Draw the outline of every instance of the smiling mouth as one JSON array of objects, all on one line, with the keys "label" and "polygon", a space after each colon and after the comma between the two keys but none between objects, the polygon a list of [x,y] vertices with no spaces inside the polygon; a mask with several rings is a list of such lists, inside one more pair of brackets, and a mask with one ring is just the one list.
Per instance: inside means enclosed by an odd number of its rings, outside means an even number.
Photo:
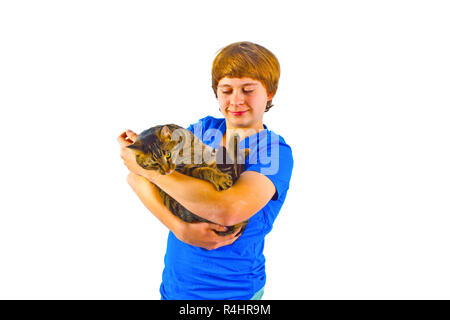
[{"label": "smiling mouth", "polygon": [[247,112],[247,110],[243,111],[235,112],[230,111],[231,114],[235,116],[240,116]]}]

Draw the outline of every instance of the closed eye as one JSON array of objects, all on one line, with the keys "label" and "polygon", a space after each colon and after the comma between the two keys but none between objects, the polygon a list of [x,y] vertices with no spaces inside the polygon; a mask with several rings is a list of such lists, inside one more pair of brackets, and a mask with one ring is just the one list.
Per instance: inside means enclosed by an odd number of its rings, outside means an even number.
[{"label": "closed eye", "polygon": [[[255,89],[247,90],[244,89],[243,92],[245,94],[249,94],[253,92],[254,90]],[[222,92],[224,94],[230,94],[234,91],[226,90],[224,91],[223,89]]]}]

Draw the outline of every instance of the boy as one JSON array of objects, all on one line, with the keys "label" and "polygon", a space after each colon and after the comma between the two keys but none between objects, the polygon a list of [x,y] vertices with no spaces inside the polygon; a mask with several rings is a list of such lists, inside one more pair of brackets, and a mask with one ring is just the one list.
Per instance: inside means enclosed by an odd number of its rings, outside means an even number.
[{"label": "boy", "polygon": [[[162,299],[260,299],[266,280],[263,250],[265,236],[271,229],[285,199],[292,171],[293,161],[291,150],[282,137],[270,131],[263,123],[263,114],[272,107],[272,101],[277,89],[280,70],[277,58],[266,48],[250,42],[237,42],[229,45],[221,50],[214,60],[212,70],[212,86],[224,118],[206,117],[188,128],[205,143],[215,148],[226,144],[231,132],[237,132],[241,139],[240,148],[251,148],[251,153],[245,164],[246,169],[235,184],[225,191],[216,191],[211,183],[175,172],[169,175],[161,175],[156,171],[143,169],[136,163],[134,152],[125,147],[135,141],[136,134],[128,130],[118,137],[121,148],[121,156],[130,171],[127,181],[147,208],[164,224],[170,229],[164,263],[163,279],[160,289]],[[193,213],[215,223],[186,223],[175,216],[163,205],[154,183]],[[246,230],[238,237],[234,237],[240,230],[231,235],[219,236],[213,230],[226,231],[226,227],[250,219]],[[216,136],[206,133],[219,132]]]}]

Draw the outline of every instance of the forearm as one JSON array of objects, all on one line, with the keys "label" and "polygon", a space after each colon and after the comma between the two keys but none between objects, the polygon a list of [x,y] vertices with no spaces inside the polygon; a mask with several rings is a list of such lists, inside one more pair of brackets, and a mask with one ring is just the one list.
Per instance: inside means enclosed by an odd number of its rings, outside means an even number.
[{"label": "forearm", "polygon": [[163,203],[157,187],[149,181],[143,177],[130,173],[127,178],[128,183],[144,205],[149,211],[169,229],[176,235],[179,233],[183,222],[177,217],[171,213]]},{"label": "forearm", "polygon": [[186,223],[174,215],[166,208],[161,199],[159,191],[155,185],[142,176],[130,173],[127,179],[129,184],[143,203],[164,225],[170,229],[179,240],[191,245],[203,248],[209,250],[216,249],[222,246],[230,245],[237,239],[236,235],[240,229],[234,233],[226,236],[221,236],[215,233],[218,231],[225,232],[227,228],[207,223]]},{"label": "forearm", "polygon": [[201,217],[218,224],[223,225],[227,225],[229,221],[229,200],[227,196],[227,190],[221,191],[217,191],[213,185],[209,182],[178,173],[177,171],[169,175],[160,175],[151,177],[152,182],[154,183],[190,211]]}]

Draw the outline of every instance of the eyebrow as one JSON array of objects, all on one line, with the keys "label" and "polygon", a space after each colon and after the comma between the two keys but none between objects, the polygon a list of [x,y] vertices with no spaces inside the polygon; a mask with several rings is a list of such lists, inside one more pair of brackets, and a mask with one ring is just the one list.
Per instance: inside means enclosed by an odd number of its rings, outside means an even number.
[{"label": "eyebrow", "polygon": [[[246,86],[255,85],[259,84],[254,82],[252,83],[246,83],[241,86],[241,87]],[[231,85],[227,84],[223,84],[221,85],[217,86],[219,87],[231,87]]]}]

